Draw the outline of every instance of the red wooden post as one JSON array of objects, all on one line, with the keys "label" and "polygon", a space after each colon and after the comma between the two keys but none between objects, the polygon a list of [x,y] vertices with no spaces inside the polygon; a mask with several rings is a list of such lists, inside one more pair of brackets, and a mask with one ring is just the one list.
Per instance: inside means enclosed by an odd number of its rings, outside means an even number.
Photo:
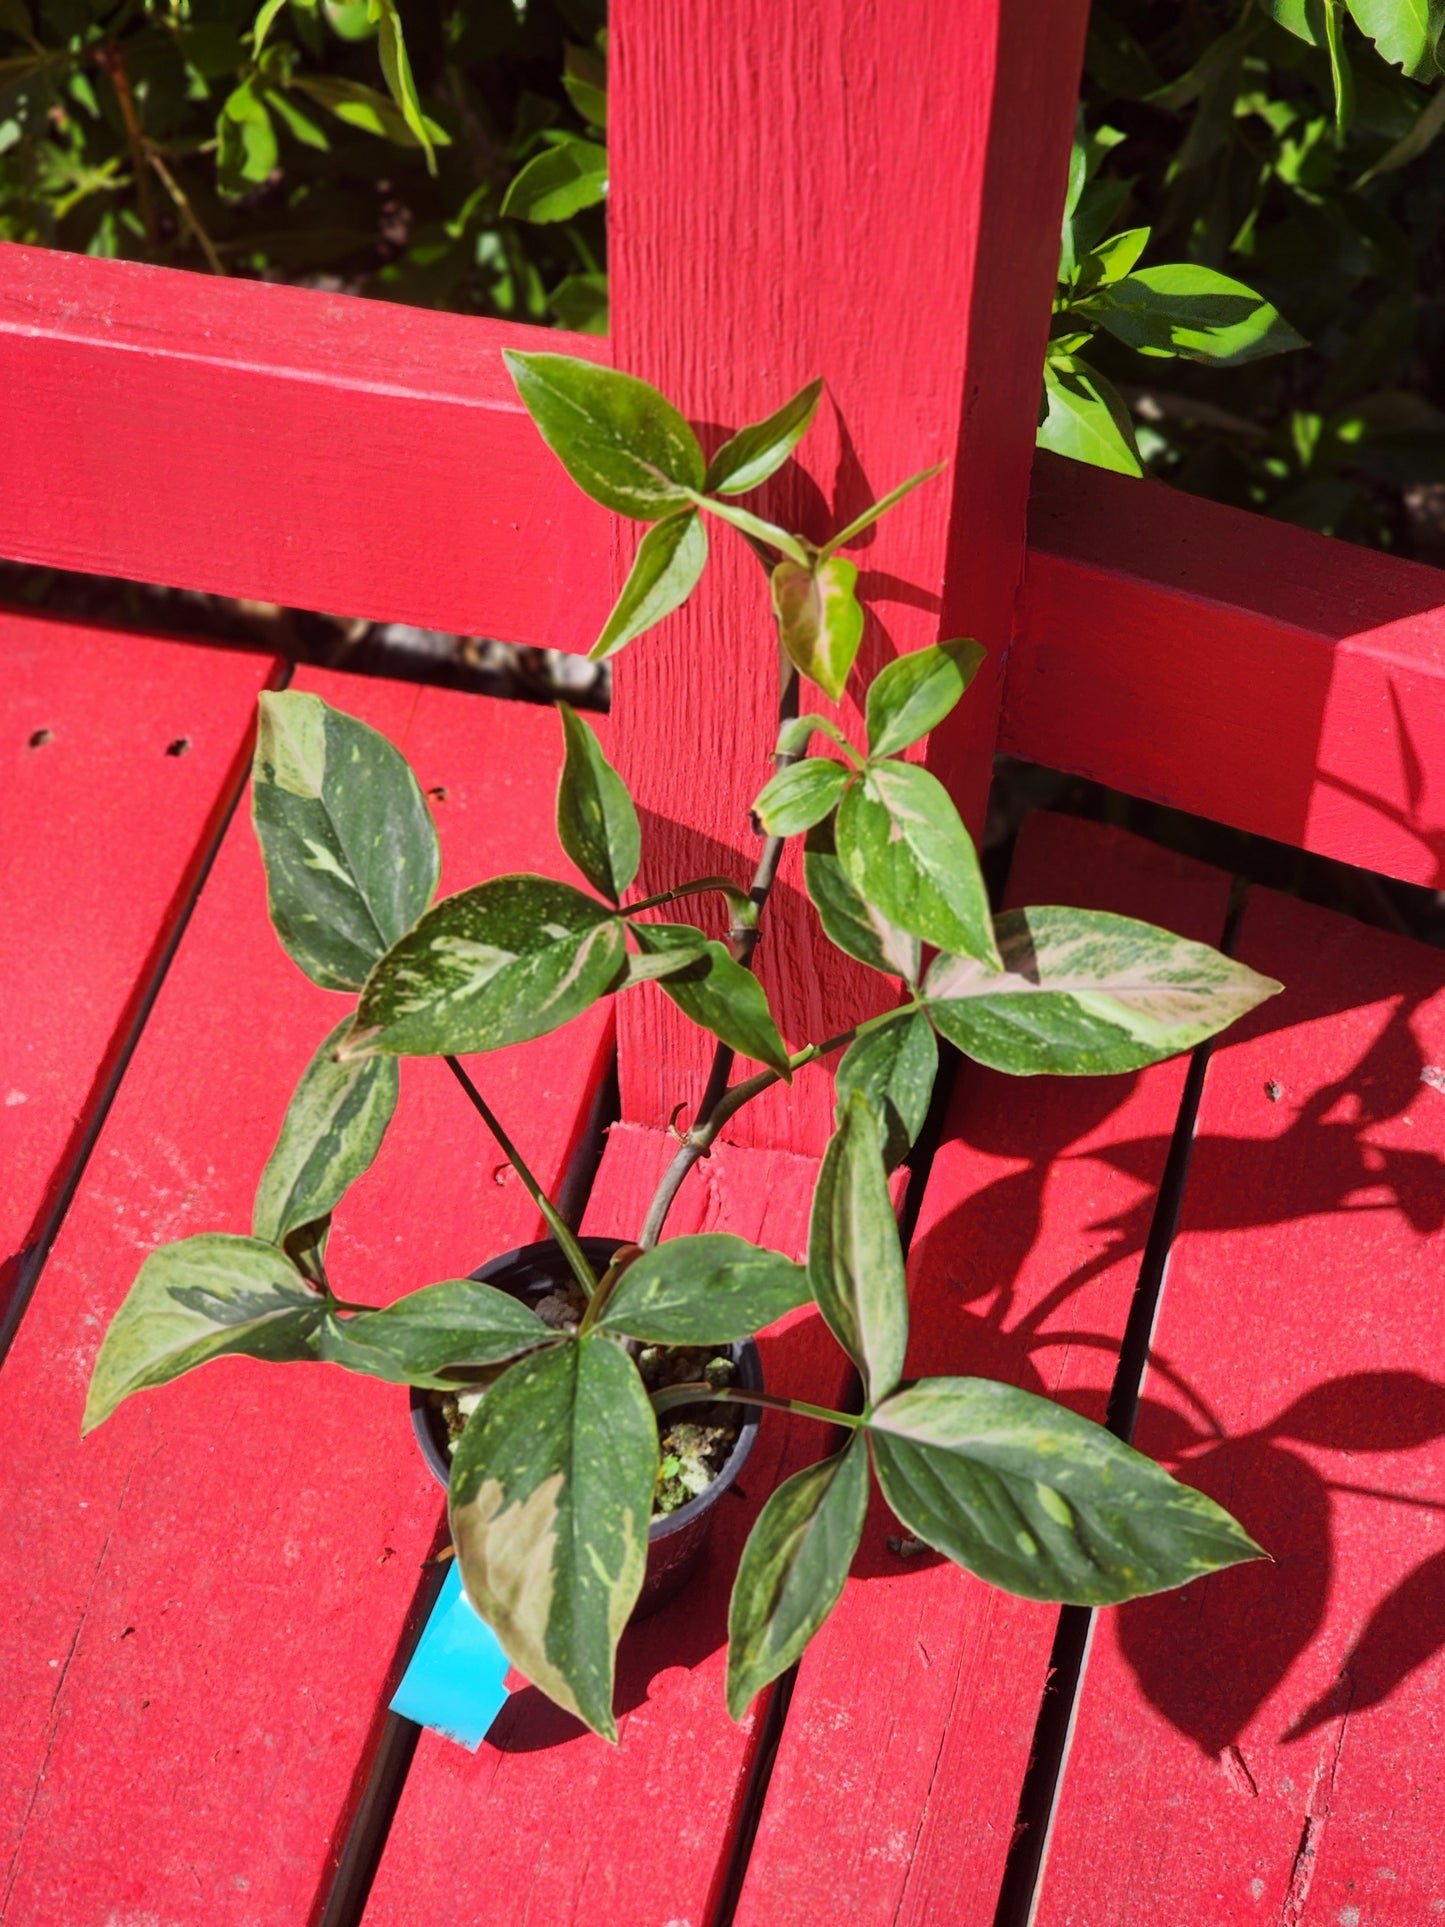
[{"label": "red wooden post", "polygon": [[[804,472],[777,497],[817,537],[911,472],[943,459],[950,468],[886,519],[858,558],[874,613],[862,652],[867,670],[943,635],[975,634],[990,650],[987,668],[928,755],[978,823],[989,776],[1003,661],[1021,563],[1028,479],[1086,8],[1081,0],[1024,9],[1007,1],[819,0],[805,9],[749,0],[721,9],[679,8],[668,0],[625,0],[616,13],[612,233],[615,364],[653,379],[689,413],[729,427],[762,414],[815,375],[826,377],[829,397],[802,452]],[[618,662],[615,705],[619,754],[648,816],[654,873],[668,881],[721,868],[749,877],[755,853],[747,818],[775,732],[776,655],[760,569],[738,542],[718,539],[714,573],[662,642],[638,644]],[[833,1019],[882,995],[881,983],[818,940],[794,854],[767,916],[759,970],[794,1045],[841,1027]],[[650,995],[619,1012],[623,1112],[657,1126],[702,1087],[702,1046]],[[819,1154],[832,1124],[828,1079],[817,1074],[754,1105],[736,1121],[740,1140]]]}]

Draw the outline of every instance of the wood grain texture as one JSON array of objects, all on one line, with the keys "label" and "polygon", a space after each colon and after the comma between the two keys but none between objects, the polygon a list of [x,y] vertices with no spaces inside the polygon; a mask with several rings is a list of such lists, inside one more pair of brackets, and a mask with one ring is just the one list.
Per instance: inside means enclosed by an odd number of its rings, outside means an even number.
[{"label": "wood grain texture", "polygon": [[[0,1743],[0,1919],[81,1927],[145,1921],[225,1927],[309,1920],[348,1822],[383,1708],[397,1645],[441,1514],[441,1497],[411,1439],[404,1391],[326,1368],[290,1371],[232,1359],[132,1401],[82,1444],[77,1428],[91,1362],[107,1319],[153,1244],[204,1229],[248,1229],[252,1189],[301,1068],[346,1004],[302,978],[267,926],[260,860],[249,823],[238,814],[212,871],[0,1380],[6,1527],[23,1554],[0,1572],[0,1668],[7,1683]],[[341,1207],[330,1254],[341,1295],[374,1303],[471,1267],[540,1230],[533,1207],[439,1061],[404,1065],[400,1110],[377,1165]],[[409,755],[436,802],[447,888],[491,871],[536,866],[567,875],[547,824],[561,735],[548,710],[311,671],[298,680],[386,731]],[[601,1007],[551,1039],[472,1061],[472,1071],[546,1182],[565,1166],[608,1047],[609,1012]]]},{"label": "wood grain texture", "polygon": [[342,296],[9,246],[0,247],[0,379],[9,398],[0,433],[6,487],[0,505],[0,553],[16,560],[576,651],[591,647],[608,608],[608,516],[574,487],[522,411],[500,357],[502,347],[540,347],[605,360],[606,343],[562,333]]},{"label": "wood grain texture", "polygon": [[[876,1494],[861,1548],[840,1606],[803,1658],[737,1916],[737,1927],[808,1927],[819,1921],[847,1921],[850,1927],[991,1927],[1046,1674],[1058,1609],[1008,1597],[928,1553],[904,1559],[888,1543],[901,1530]],[[1008,1379],[1102,1419],[1186,1072],[1177,1060],[1132,1077],[1010,1079],[964,1064],[925,1193],[910,1255],[910,1375],[956,1372]],[[1218,940],[1226,911],[1228,878],[1120,832],[1070,819],[1035,815],[1025,824],[1008,889],[1010,903],[1064,900],[1156,919],[1199,939]]]},{"label": "wood grain texture", "polygon": [[[994,0],[966,0],[943,11],[923,0],[823,0],[801,12],[751,0],[715,9],[623,0],[614,22],[611,236],[615,364],[654,379],[717,438],[821,374],[829,392],[797,465],[758,497],[762,510],[818,539],[911,472],[946,459],[947,477],[918,491],[859,546],[860,588],[872,611],[859,662],[867,673],[941,635],[974,634],[990,648],[989,666],[927,754],[977,822],[989,777],[1000,667],[1021,560],[1026,492],[1086,11],[1080,0],[1055,0],[1040,13]],[[759,565],[724,529],[703,589],[686,610],[618,659],[618,754],[648,813],[647,888],[722,869],[746,881],[757,857],[747,820],[776,732],[776,649]],[[881,980],[845,963],[818,935],[790,863],[767,919],[760,973],[794,1047],[828,1032],[818,1026],[878,1007]],[[702,1082],[701,1050],[659,997],[632,1001],[620,1016],[623,1115],[655,1126]],[[831,1097],[824,1079],[754,1105],[736,1124],[738,1140],[817,1155],[828,1132]],[[841,711],[856,733],[858,676]]]},{"label": "wood grain texture", "polygon": [[[741,1725],[731,1723],[724,1704],[727,1602],[742,1543],[764,1499],[782,1478],[827,1452],[827,1432],[816,1423],[768,1412],[740,1483],[743,1500],[723,1497],[703,1567],[675,1602],[625,1635],[618,1669],[619,1746],[611,1748],[527,1687],[515,1693],[477,1755],[423,1733],[365,1915],[366,1927],[429,1927],[442,1918],[460,1927],[617,1927],[619,1923],[711,1920],[766,1699],[761,1696]],[[686,1180],[668,1234],[724,1230],[803,1256],[816,1162],[724,1144]],[[674,1146],[666,1134],[623,1123],[612,1130],[583,1228],[613,1236],[635,1224]],[[814,1311],[804,1309],[759,1340],[768,1387],[835,1404],[847,1380],[846,1360]]]},{"label": "wood grain texture", "polygon": [[278,670],[270,657],[211,650],[4,611],[0,623],[0,892],[7,936],[0,959],[0,1171],[0,1321],[29,1266],[26,1254],[42,1239],[204,858],[241,780],[257,695]]},{"label": "wood grain texture", "polygon": [[1291,1927],[1422,1927],[1445,1911],[1445,1744],[1440,1733],[1445,1641],[1445,1387],[1440,1232],[1445,1220],[1445,1095],[1420,1074],[1445,1062],[1445,959],[1433,951],[1263,891],[1247,907],[1239,954],[1288,986],[1212,1057],[1177,1242],[1170,1261],[1137,1442],[1233,1509],[1275,1559],[1099,1616],[1043,1882],[1039,1927],[1111,1927],[1123,1920],[1265,1921]]},{"label": "wood grain texture", "polygon": [[1009,666],[1000,745],[1015,754],[1339,859],[1438,889],[1445,878],[1445,573],[1042,453],[1035,471],[1027,567]]}]

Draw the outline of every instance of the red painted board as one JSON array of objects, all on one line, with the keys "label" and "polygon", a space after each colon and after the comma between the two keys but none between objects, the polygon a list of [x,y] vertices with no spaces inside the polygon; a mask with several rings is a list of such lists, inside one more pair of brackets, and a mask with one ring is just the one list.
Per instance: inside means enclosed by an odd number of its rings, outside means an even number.
[{"label": "red painted board", "polygon": [[[248,820],[238,811],[99,1140],[0,1382],[6,1531],[23,1553],[0,1566],[0,1675],[7,1683],[0,1736],[0,1919],[81,1927],[145,1921],[225,1927],[307,1922],[344,1836],[385,1703],[395,1652],[442,1509],[410,1434],[404,1391],[326,1368],[285,1369],[229,1359],[131,1402],[82,1444],[77,1429],[91,1363],[105,1321],[153,1244],[203,1229],[247,1229],[253,1187],[300,1069],[346,1002],[309,984],[285,957],[266,923],[261,865]],[[331,1248],[338,1291],[366,1302],[463,1271],[539,1231],[536,1213],[440,1061],[404,1064],[401,1105],[378,1164],[341,1207]],[[310,671],[298,680],[388,732],[408,753],[436,804],[449,889],[493,871],[534,865],[567,875],[549,827],[561,732],[548,709]],[[546,1182],[564,1168],[607,1051],[610,1013],[601,1007],[548,1040],[472,1061],[472,1071]]]},{"label": "red painted board", "polygon": [[1256,1920],[1291,1927],[1423,1927],[1445,1913],[1445,1367],[1441,1226],[1445,1221],[1445,1094],[1421,1075],[1445,1064],[1445,956],[1272,893],[1259,892],[1247,906],[1240,955],[1288,987],[1212,1058],[1145,1391],[1137,1442],[1232,1508],[1277,1562],[1237,1569],[1171,1595],[1099,1615],[1043,1881],[1039,1927],[1102,1927],[1144,1919],[1223,1927]]},{"label": "red painted board", "polygon": [[[902,1558],[888,1543],[900,1530],[877,1495],[841,1605],[803,1657],[737,1915],[737,1927],[811,1927],[822,1920],[857,1927],[991,1927],[1046,1673],[1058,1609],[1008,1597],[928,1553]],[[1186,1071],[1178,1060],[1132,1077],[1010,1079],[964,1064],[922,1203],[909,1263],[913,1319],[908,1374],[961,1373],[1006,1378],[1102,1419]],[[1010,903],[1068,901],[1156,919],[1197,938],[1218,940],[1227,907],[1227,877],[1114,829],[1038,814],[1026,821],[1007,892]]]},{"label": "red painted board", "polygon": [[[620,1744],[612,1749],[528,1688],[514,1695],[478,1754],[423,1733],[365,1914],[366,1927],[431,1927],[442,1918],[460,1927],[617,1927],[621,1924],[710,1921],[767,1698],[761,1696],[740,1726],[730,1722],[724,1704],[726,1605],[742,1544],[764,1499],[780,1480],[828,1450],[828,1434],[817,1424],[768,1412],[740,1483],[747,1501],[722,1500],[704,1566],[675,1602],[628,1633],[619,1654]],[[802,1256],[817,1165],[810,1159],[723,1144],[687,1179],[669,1223],[669,1235],[723,1229]],[[603,1235],[632,1230],[674,1146],[664,1134],[624,1124],[613,1127],[585,1224]],[[843,1395],[846,1360],[814,1311],[801,1311],[760,1340],[768,1386],[829,1403]]]},{"label": "red painted board", "polygon": [[0,890],[6,937],[0,956],[0,1241],[0,1320],[29,1269],[27,1256],[42,1240],[176,924],[242,777],[257,693],[275,676],[270,657],[207,649],[4,611],[0,627]]},{"label": "red painted board", "polygon": [[[817,0],[803,11],[756,0],[697,10],[662,0],[620,0],[613,12],[610,235],[615,362],[657,382],[719,437],[821,375],[828,392],[797,461],[756,498],[761,512],[821,539],[908,475],[942,460],[949,470],[903,503],[853,551],[870,617],[842,720],[857,736],[863,675],[941,636],[976,635],[990,650],[988,665],[925,753],[977,825],[990,777],[1001,667],[1022,560],[1027,490],[1087,10],[1081,0],[1055,0],[1042,32],[1034,10],[1001,0]],[[618,755],[653,828],[642,877],[649,892],[720,870],[748,881],[758,858],[747,809],[764,782],[776,733],[777,649],[762,572],[741,541],[719,529],[708,576],[688,608],[618,658],[615,682]],[[880,1007],[885,981],[847,962],[820,937],[791,863],[769,910],[759,969],[791,1045],[815,1040],[821,1005],[848,1019]],[[631,999],[618,1014],[623,1114],[639,1123],[666,1124],[673,1071],[698,1088],[701,1050],[663,998]],[[831,1089],[822,1079],[794,1094],[772,1093],[736,1121],[737,1141],[819,1156],[831,1127]],[[827,707],[810,687],[803,707]]]},{"label": "red painted board", "polygon": [[1035,473],[1024,589],[1018,606],[1000,743],[1017,755],[1348,862],[1436,888],[1445,882],[1445,573],[1169,490],[1041,453]]},{"label": "red painted board", "polygon": [[326,293],[9,246],[0,247],[0,380],[8,399],[0,433],[6,487],[0,505],[0,552],[11,559],[574,651],[590,648],[606,617],[610,516],[573,486],[522,410],[500,357],[501,348],[541,348],[605,361],[608,347],[594,338]]}]

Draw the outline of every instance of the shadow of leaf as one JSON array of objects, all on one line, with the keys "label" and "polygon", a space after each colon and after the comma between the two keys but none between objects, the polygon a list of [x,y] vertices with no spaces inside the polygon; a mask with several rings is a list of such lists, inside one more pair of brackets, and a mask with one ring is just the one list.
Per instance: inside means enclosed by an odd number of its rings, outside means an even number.
[{"label": "shadow of leaf", "polygon": [[[1408,1675],[1431,1658],[1445,1643],[1445,1551],[1433,1555],[1408,1575],[1376,1608],[1341,1668],[1340,1680],[1349,1684],[1348,1703],[1352,1714],[1383,1702]],[[1342,1699],[1338,1681],[1298,1717],[1282,1737],[1284,1742],[1298,1741],[1338,1712]]]}]

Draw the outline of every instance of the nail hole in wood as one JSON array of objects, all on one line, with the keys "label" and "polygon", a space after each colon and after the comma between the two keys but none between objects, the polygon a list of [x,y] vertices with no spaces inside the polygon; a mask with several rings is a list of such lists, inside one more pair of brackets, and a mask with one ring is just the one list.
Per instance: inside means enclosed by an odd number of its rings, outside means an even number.
[{"label": "nail hole in wood", "polygon": [[187,737],[178,737],[168,744],[165,752],[168,757],[179,757],[185,755],[191,749],[191,739]]},{"label": "nail hole in wood", "polygon": [[30,748],[37,748],[45,745],[53,741],[53,731],[48,728],[39,728],[32,733],[27,741]]}]

